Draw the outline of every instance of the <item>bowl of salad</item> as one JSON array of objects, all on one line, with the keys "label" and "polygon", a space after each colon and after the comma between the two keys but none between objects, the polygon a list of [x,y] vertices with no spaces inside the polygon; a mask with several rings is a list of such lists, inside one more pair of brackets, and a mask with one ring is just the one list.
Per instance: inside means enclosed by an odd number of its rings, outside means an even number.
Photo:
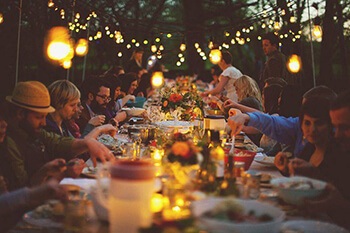
[{"label": "bowl of salad", "polygon": [[276,189],[280,198],[285,202],[289,204],[298,205],[303,204],[303,198],[313,198],[317,197],[321,195],[326,185],[326,182],[318,180],[305,177],[296,176],[294,177],[287,177],[274,179],[270,181],[271,185]]},{"label": "bowl of salad", "polygon": [[253,200],[247,200],[232,198],[216,198],[208,198],[193,202],[192,206],[193,214],[198,220],[199,227],[213,233],[230,232],[240,232],[249,233],[253,232],[266,233],[278,232],[278,230],[285,217],[285,213],[280,209],[269,204]]}]

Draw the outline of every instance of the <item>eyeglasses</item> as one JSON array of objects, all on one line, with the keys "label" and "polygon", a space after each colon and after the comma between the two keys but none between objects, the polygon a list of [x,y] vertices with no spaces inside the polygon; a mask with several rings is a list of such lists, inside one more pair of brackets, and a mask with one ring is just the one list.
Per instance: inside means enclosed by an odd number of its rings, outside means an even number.
[{"label": "eyeglasses", "polygon": [[97,94],[95,95],[103,99],[103,101],[108,102],[112,101],[111,100],[111,97],[109,96],[105,96]]}]

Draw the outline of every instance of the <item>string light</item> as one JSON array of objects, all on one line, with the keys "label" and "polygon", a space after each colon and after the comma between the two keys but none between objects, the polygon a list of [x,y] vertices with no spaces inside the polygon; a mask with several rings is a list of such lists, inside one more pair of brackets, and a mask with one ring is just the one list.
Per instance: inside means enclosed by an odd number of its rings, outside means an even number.
[{"label": "string light", "polygon": [[2,13],[0,13],[0,24],[4,22],[4,18]]},{"label": "string light", "polygon": [[274,29],[276,30],[280,30],[281,26],[280,24],[280,20],[278,16],[277,15],[274,23]]},{"label": "string light", "polygon": [[182,63],[179,61],[177,61],[176,64],[177,66],[181,66]]},{"label": "string light", "polygon": [[180,46],[180,51],[184,52],[186,49],[186,45],[184,39],[183,39]]},{"label": "string light", "polygon": [[93,37],[91,36],[89,36],[89,41],[92,41],[93,39]]},{"label": "string light", "polygon": [[148,40],[144,40],[143,43],[143,44],[147,45],[148,44]]},{"label": "string light", "polygon": [[168,33],[167,36],[167,38],[171,38],[172,36],[172,34]]},{"label": "string light", "polygon": [[321,23],[321,19],[318,15],[314,20],[314,26],[312,32],[313,35],[317,38],[321,38],[323,33],[322,34],[322,29],[320,25]]},{"label": "string light", "polygon": [[64,69],[68,69],[71,68],[72,62],[71,60],[68,60],[64,61],[62,65]]},{"label": "string light", "polygon": [[85,56],[87,54],[88,50],[88,41],[85,39],[79,39],[77,43],[75,51],[78,56]]},{"label": "string light", "polygon": [[118,52],[117,56],[120,57],[122,57],[123,56],[122,52]]},{"label": "string light", "polygon": [[184,56],[183,58],[182,56],[180,59],[180,62],[184,62],[185,60]]},{"label": "string light", "polygon": [[164,50],[164,46],[162,44],[159,46],[159,50],[162,51]]},{"label": "string light", "polygon": [[99,40],[102,36],[102,34],[99,30],[96,35]]},{"label": "string light", "polygon": [[294,11],[292,11],[291,14],[290,19],[290,23],[296,23],[296,17],[294,15]]},{"label": "string light", "polygon": [[156,43],[160,42],[160,38],[158,36],[155,40],[155,42],[158,42]]},{"label": "string light", "polygon": [[263,22],[261,26],[264,30],[266,28],[266,24],[264,23]]},{"label": "string light", "polygon": [[226,31],[225,34],[226,37],[229,37],[230,35],[230,33]]},{"label": "string light", "polygon": [[132,39],[131,41],[132,43],[136,43],[136,39]]},{"label": "string light", "polygon": [[139,41],[138,43],[137,41],[135,44],[136,47],[139,47],[140,45]]},{"label": "string light", "polygon": [[236,37],[240,37],[241,36],[241,32],[239,31],[236,32]]},{"label": "string light", "polygon": [[48,3],[48,7],[52,8],[54,6],[54,2],[51,0],[49,0]]},{"label": "string light", "polygon": [[199,44],[197,43],[194,44],[194,45],[197,50],[199,48]]},{"label": "string light", "polygon": [[128,43],[126,46],[127,49],[130,49],[131,47],[130,43],[129,45]]},{"label": "string light", "polygon": [[301,67],[301,60],[299,56],[295,54],[291,55],[288,61],[287,66],[288,70],[292,73],[298,73],[300,71]]},{"label": "string light", "polygon": [[152,45],[151,48],[151,50],[154,54],[157,50],[157,49],[156,45]]},{"label": "string light", "polygon": [[179,58],[183,57],[183,55],[184,54],[180,53],[178,55]]},{"label": "string light", "polygon": [[80,19],[80,14],[78,13],[76,13],[75,17],[76,19]]},{"label": "string light", "polygon": [[236,43],[235,39],[231,39],[231,44],[236,44]]}]

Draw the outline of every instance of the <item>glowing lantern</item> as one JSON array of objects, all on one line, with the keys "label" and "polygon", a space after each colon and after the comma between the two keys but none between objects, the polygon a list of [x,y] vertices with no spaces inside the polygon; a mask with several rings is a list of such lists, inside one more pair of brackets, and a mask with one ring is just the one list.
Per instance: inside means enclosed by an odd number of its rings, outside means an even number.
[{"label": "glowing lantern", "polygon": [[317,38],[321,38],[323,33],[322,34],[322,29],[320,25],[315,25],[313,29],[312,34]]},{"label": "glowing lantern", "polygon": [[220,61],[222,57],[222,54],[220,50],[218,49],[215,49],[211,50],[211,51],[209,55],[210,61],[214,64],[218,64]]},{"label": "glowing lantern", "polygon": [[85,39],[79,39],[76,46],[75,51],[78,56],[85,56],[87,54],[88,50],[88,41]]},{"label": "glowing lantern", "polygon": [[0,13],[0,24],[3,23],[4,19],[2,13]]},{"label": "glowing lantern", "polygon": [[151,82],[154,87],[159,87],[163,85],[164,80],[163,73],[159,71],[160,72],[154,72],[153,76],[152,77]]},{"label": "glowing lantern", "polygon": [[74,52],[68,29],[64,27],[55,27],[50,30],[49,31],[45,40],[46,47],[46,51],[48,58],[54,61],[58,61],[60,62],[73,59],[74,53]]},{"label": "glowing lantern", "polygon": [[289,58],[287,65],[288,70],[292,73],[298,73],[300,71],[301,67],[301,60],[299,56],[294,54]]},{"label": "glowing lantern", "polygon": [[164,50],[164,46],[162,44],[159,46],[159,50],[162,51]]}]

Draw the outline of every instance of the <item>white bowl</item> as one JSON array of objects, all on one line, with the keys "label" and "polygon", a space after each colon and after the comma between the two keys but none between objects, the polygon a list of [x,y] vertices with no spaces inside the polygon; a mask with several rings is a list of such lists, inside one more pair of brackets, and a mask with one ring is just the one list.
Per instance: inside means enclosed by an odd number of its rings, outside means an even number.
[{"label": "white bowl", "polygon": [[[303,203],[303,198],[312,198],[317,197],[322,194],[323,191],[326,185],[326,182],[305,177],[301,177],[295,176],[297,177],[291,177],[279,178],[271,180],[271,185],[276,189],[278,193],[280,198],[287,203],[297,205],[299,205]],[[285,188],[281,186],[291,182],[306,182],[304,181],[309,181],[313,184],[314,188],[315,189],[301,189],[289,188]]]},{"label": "white bowl", "polygon": [[288,221],[283,223],[281,227],[281,232],[294,232],[315,233],[331,233],[329,232],[336,233],[349,233],[347,230],[336,225],[330,223],[311,220],[295,220],[293,221]]},{"label": "white bowl", "polygon": [[131,108],[123,108],[122,110],[126,111],[129,116],[138,116],[142,114],[144,111],[145,113],[145,109],[141,108],[138,108],[135,107]]},{"label": "white bowl", "polygon": [[235,232],[253,233],[257,232],[262,233],[270,233],[277,232],[281,224],[285,217],[285,213],[278,208],[266,203],[252,200],[235,199],[236,203],[241,205],[247,213],[252,209],[257,215],[268,214],[273,217],[273,221],[258,223],[239,223],[224,221],[217,220],[209,218],[203,216],[204,213],[210,210],[214,207],[219,203],[230,198],[209,198],[198,201],[192,203],[194,217],[198,218],[199,227],[210,232],[217,233]]}]

